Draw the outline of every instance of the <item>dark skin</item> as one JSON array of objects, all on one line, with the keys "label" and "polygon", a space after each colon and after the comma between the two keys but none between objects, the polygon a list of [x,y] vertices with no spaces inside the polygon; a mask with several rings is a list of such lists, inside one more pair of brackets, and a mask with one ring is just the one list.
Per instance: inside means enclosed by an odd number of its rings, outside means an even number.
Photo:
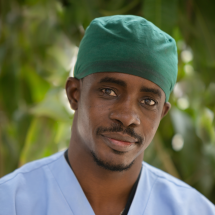
[{"label": "dark skin", "polygon": [[[170,103],[165,102],[165,95],[162,89],[151,81],[135,76],[123,73],[107,72],[102,72],[89,75],[82,80],[78,80],[74,78],[69,78],[66,85],[66,91],[71,107],[75,112],[72,129],[72,133],[68,153],[69,160],[73,170],[84,192],[96,215],[119,215],[124,208],[128,199],[129,194],[140,172],[145,149],[148,147],[154,136],[161,120],[167,113],[171,107]],[[100,166],[96,163],[92,153],[101,161],[111,167],[129,168],[123,171],[113,171]],[[98,134],[98,128],[111,128],[114,126],[120,126],[123,131],[115,132],[102,130]],[[123,132],[128,128],[133,131],[133,135]]]}]

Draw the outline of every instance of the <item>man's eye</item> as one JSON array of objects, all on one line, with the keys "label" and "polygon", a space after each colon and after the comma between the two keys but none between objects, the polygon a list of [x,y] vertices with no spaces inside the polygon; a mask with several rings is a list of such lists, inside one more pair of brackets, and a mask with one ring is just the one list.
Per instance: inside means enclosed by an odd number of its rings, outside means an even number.
[{"label": "man's eye", "polygon": [[115,92],[112,90],[108,88],[104,88],[103,90],[102,88],[102,92],[105,94],[106,94],[110,96],[116,96]]},{"label": "man's eye", "polygon": [[143,104],[145,104],[150,106],[154,106],[156,103],[154,100],[150,99],[145,99],[140,102]]}]

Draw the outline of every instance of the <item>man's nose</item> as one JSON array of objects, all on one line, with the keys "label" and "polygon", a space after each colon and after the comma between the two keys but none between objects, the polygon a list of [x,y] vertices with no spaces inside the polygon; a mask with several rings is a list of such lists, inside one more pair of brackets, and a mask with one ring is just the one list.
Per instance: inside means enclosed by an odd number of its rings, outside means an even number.
[{"label": "man's nose", "polygon": [[115,109],[111,111],[110,115],[110,119],[114,120],[115,121],[120,122],[126,127],[133,125],[134,126],[140,125],[140,119],[138,113],[137,113],[138,111],[136,106],[135,103],[130,100],[125,100],[127,101],[122,101],[117,104],[116,103],[116,108],[113,108]]}]

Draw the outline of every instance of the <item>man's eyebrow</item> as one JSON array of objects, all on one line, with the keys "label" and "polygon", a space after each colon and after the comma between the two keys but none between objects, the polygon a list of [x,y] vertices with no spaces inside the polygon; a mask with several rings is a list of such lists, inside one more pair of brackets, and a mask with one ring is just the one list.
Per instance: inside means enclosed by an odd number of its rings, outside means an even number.
[{"label": "man's eyebrow", "polygon": [[141,87],[140,91],[143,92],[150,92],[157,95],[161,98],[161,90],[152,88],[145,87]]},{"label": "man's eyebrow", "polygon": [[[106,77],[102,78],[99,82],[100,83],[112,83],[117,84],[121,86],[125,87],[127,86],[126,82],[125,82],[122,80],[111,77]],[[161,91],[158,89],[150,88],[146,87],[142,86],[144,87],[141,87],[140,91],[143,92],[150,92],[157,95],[161,98]]]},{"label": "man's eyebrow", "polygon": [[111,77],[106,77],[102,78],[99,82],[100,83],[112,83],[125,87],[127,86],[126,82],[125,82],[122,80]]}]

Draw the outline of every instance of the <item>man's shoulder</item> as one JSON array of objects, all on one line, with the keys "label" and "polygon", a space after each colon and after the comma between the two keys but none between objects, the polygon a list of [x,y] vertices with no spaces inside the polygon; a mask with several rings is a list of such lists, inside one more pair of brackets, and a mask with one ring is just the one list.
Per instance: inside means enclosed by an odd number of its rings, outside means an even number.
[{"label": "man's shoulder", "polygon": [[7,175],[0,179],[0,215],[31,214],[60,214],[61,212],[64,214],[70,214],[69,212],[70,210],[68,205],[63,196],[61,188],[58,183],[57,176],[55,175],[63,173],[61,172],[68,168],[62,152],[59,152],[49,157],[38,160],[28,163],[11,173]]},{"label": "man's shoulder", "polygon": [[203,196],[202,194],[197,191],[197,190],[181,180],[159,169],[150,165],[149,163],[143,162],[144,167],[149,177],[154,178],[154,183],[155,181],[154,187],[155,185],[157,190],[159,187],[162,191],[162,189],[165,190],[168,195],[171,195],[171,191],[175,196],[176,192],[184,194],[185,193],[195,194],[195,195],[199,196]]},{"label": "man's shoulder", "polygon": [[44,158],[34,161],[28,163],[17,169],[11,173],[5,176],[0,179],[0,187],[1,187],[5,184],[9,183],[13,183],[13,182],[22,178],[22,179],[28,176],[29,175],[37,175],[38,177],[38,172],[39,172],[43,171],[46,166],[58,160],[63,154],[63,152],[59,152],[55,154],[48,157]]},{"label": "man's shoulder", "polygon": [[151,177],[155,177],[157,181],[158,182],[168,184],[179,188],[190,189],[194,189],[189,185],[177,178],[151,165],[145,162],[143,162],[143,165],[146,170],[149,173],[147,174],[154,175]]},{"label": "man's shoulder", "polygon": [[153,181],[151,188],[151,191],[148,203],[148,209],[152,210],[155,201],[161,205],[165,208],[165,205],[167,205],[169,210],[171,208],[172,211],[179,210],[186,212],[186,211],[190,211],[190,214],[196,214],[192,212],[199,211],[199,214],[211,214],[215,215],[215,208],[213,204],[205,197],[195,189],[189,185],[165,172],[154,167],[144,162],[143,164],[145,171],[145,175],[149,180]]}]

